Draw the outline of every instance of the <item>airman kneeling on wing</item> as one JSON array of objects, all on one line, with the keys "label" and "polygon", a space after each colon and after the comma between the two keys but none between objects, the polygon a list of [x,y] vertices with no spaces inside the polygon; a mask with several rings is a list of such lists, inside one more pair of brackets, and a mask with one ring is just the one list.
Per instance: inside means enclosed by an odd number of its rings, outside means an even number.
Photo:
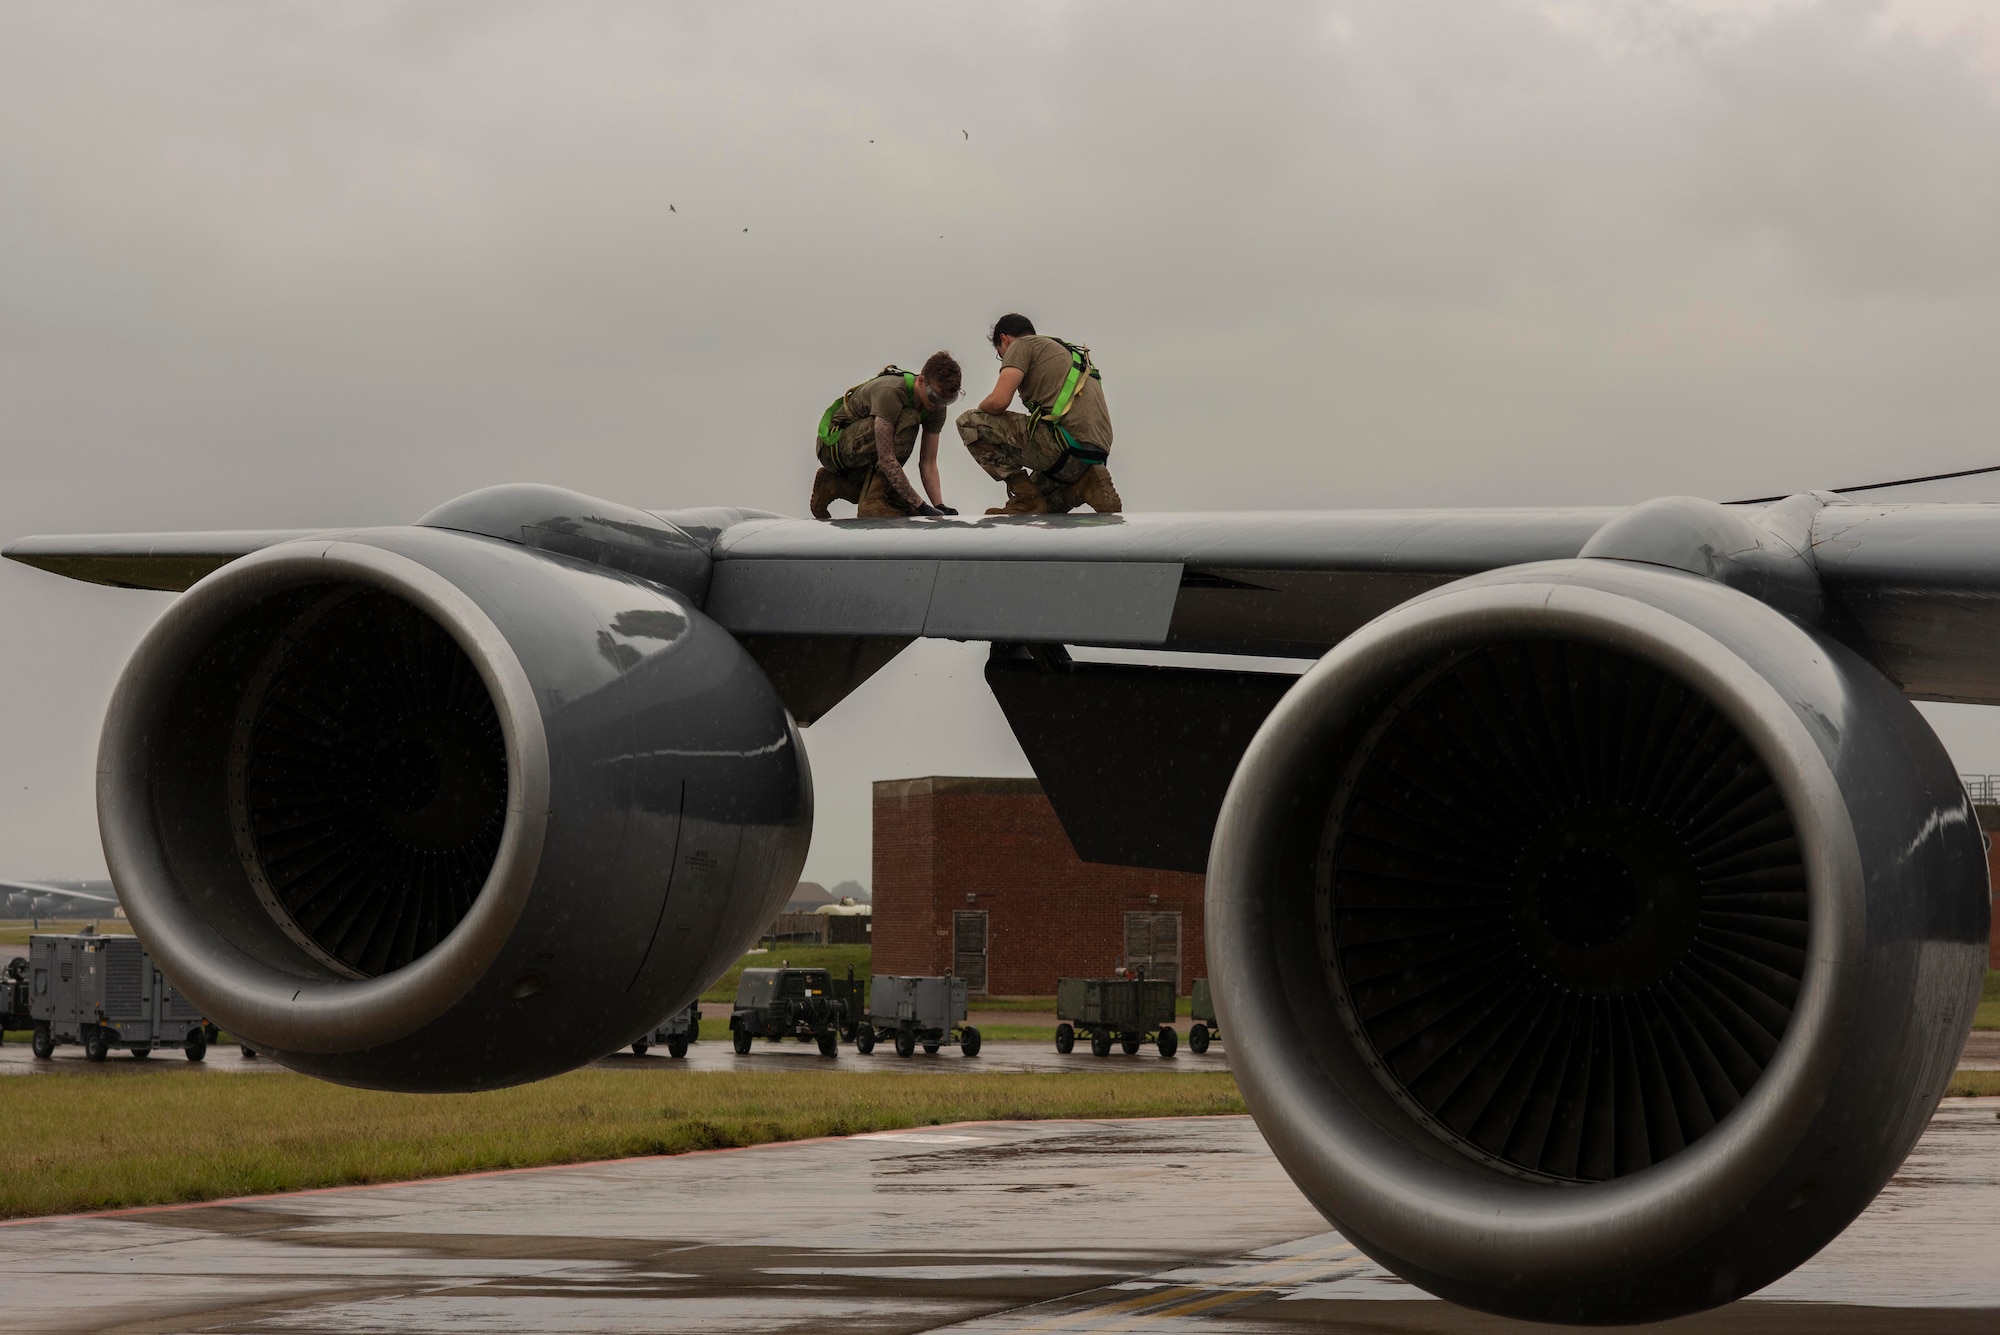
[{"label": "airman kneeling on wing", "polygon": [[[836,499],[855,503],[860,519],[957,513],[944,505],[937,461],[938,445],[948,406],[960,396],[962,369],[947,351],[933,353],[916,374],[892,365],[838,397],[823,414],[816,436],[816,451],[820,466],[812,487],[809,512],[817,519],[830,519],[829,504]],[[918,466],[929,503],[915,491],[903,468],[916,445],[920,427],[923,439]]]},{"label": "airman kneeling on wing", "polygon": [[[1002,365],[994,390],[976,407],[959,415],[958,430],[971,456],[990,476],[1007,484],[1008,500],[1003,507],[987,510],[987,514],[1061,514],[1084,504],[1101,513],[1119,513],[1123,506],[1107,467],[1113,432],[1098,373],[1087,346],[1037,334],[1028,317],[1009,313],[996,322],[989,338]],[[1008,411],[1017,392],[1028,413]]]}]

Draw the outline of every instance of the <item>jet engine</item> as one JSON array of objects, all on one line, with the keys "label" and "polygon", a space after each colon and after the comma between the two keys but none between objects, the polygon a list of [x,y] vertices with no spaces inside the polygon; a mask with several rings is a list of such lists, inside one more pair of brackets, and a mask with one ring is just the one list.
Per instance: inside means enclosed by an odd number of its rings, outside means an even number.
[{"label": "jet engine", "polygon": [[1394,609],[1344,641],[1299,681],[1260,728],[1228,790],[1210,858],[1208,928],[1217,1007],[1243,1094],[1275,1152],[1305,1193],[1361,1249],[1408,1280],[1461,1304],[1515,1317],[1579,1323],[1655,1320],[1724,1303],[1768,1284],[1825,1245],[1867,1204],[1902,1162],[1945,1090],[1980,992],[1988,911],[1984,847],[1972,808],[1939,741],[1892,683],[1808,615],[1789,615],[1722,579],[1630,560],[1578,559],[1504,569],[1455,582]]},{"label": "jet engine", "polygon": [[[427,525],[281,543],[229,564],[180,597],[145,638],[118,684],[101,741],[98,808],[107,857],[131,917],[160,968],[219,1025],[291,1067],[338,1081],[405,1090],[480,1088],[540,1078],[619,1047],[689,1000],[740,956],[795,883],[810,835],[811,777],[793,722],[755,662],[682,591],[590,560],[606,546],[574,524],[536,544],[458,531],[448,515]],[[706,570],[706,556],[663,549],[662,568]]]}]

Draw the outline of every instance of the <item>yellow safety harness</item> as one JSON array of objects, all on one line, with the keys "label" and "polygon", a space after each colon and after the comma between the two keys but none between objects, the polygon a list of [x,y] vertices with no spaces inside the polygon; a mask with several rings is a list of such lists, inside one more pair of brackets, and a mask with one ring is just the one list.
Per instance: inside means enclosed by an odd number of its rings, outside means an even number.
[{"label": "yellow safety harness", "polygon": [[[833,401],[821,417],[816,439],[834,461],[832,466],[837,470],[844,470],[851,466],[842,455],[839,444],[841,427],[835,425],[835,418],[842,408],[849,405],[850,395],[883,376],[899,375],[903,380],[906,407],[919,408],[915,387],[916,375],[891,364],[875,375],[851,388]],[[850,423],[859,415],[849,417]]]},{"label": "yellow safety harness", "polygon": [[1101,381],[1101,374],[1094,364],[1088,348],[1056,338],[1051,338],[1070,353],[1071,365],[1053,401],[1046,405],[1032,405],[1027,431],[1030,438],[1039,424],[1046,422],[1056,434],[1066,453],[1087,466],[1103,465],[1108,459],[1108,452],[1095,446],[1081,445],[1061,423],[1073,405],[1086,377]]}]

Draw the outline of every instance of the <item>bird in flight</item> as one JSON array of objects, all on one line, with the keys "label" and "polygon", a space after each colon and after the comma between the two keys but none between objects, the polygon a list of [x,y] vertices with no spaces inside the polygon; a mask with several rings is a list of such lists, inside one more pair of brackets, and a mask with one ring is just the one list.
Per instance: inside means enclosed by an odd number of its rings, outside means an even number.
[{"label": "bird in flight", "polygon": [[962,128],[962,134],[966,140],[969,140],[969,131],[963,130]]}]

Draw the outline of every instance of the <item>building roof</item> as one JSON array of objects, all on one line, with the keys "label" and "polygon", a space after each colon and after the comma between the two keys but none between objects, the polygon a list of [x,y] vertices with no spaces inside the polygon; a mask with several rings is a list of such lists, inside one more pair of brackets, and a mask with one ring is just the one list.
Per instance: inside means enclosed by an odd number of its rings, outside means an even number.
[{"label": "building roof", "polygon": [[785,911],[804,911],[809,912],[823,905],[835,902],[835,898],[824,886],[814,882],[801,881],[796,886],[785,906]]},{"label": "building roof", "polygon": [[926,776],[875,781],[874,790],[878,795],[903,796],[922,794],[968,793],[1006,795],[1041,795],[1043,791],[1040,781],[1034,777]]}]

